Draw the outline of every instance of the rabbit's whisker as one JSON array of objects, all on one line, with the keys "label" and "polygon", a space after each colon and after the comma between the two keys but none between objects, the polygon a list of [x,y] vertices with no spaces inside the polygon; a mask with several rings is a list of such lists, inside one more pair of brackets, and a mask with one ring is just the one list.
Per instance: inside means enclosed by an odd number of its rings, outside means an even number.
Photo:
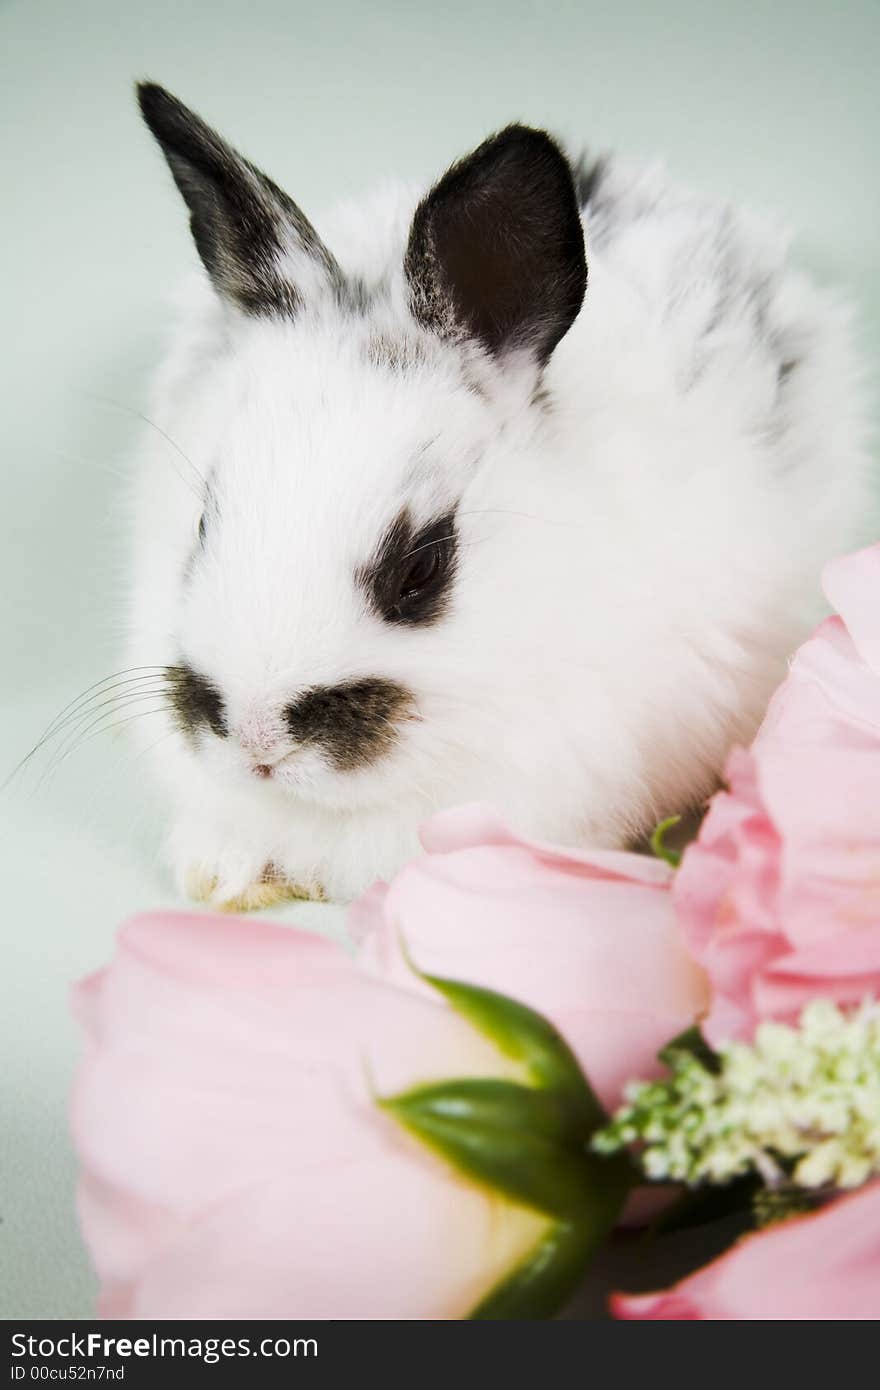
[{"label": "rabbit's whisker", "polygon": [[42,748],[72,723],[105,704],[109,704],[129,696],[137,697],[163,693],[166,687],[163,674],[166,668],[162,667],[149,668],[145,666],[143,675],[133,676],[118,680],[112,675],[96,683],[67,704],[58,714],[30,750],[23,756],[0,786],[0,790],[4,790]]},{"label": "rabbit's whisker", "polygon": [[176,475],[200,500],[204,500],[208,489],[207,480],[177,442],[159,425],[143,412],[122,402],[97,394],[89,393],[89,398],[129,414],[149,426],[160,435],[189,467],[201,486],[197,490],[179,470],[175,469]]},{"label": "rabbit's whisker", "polygon": [[[94,738],[118,729],[134,721],[150,715],[170,712],[167,705],[163,704],[155,707],[140,711],[121,720],[109,723],[102,723],[100,727],[92,729],[92,726],[88,726],[74,744],[63,752],[59,750],[40,778],[33,795],[37,795],[47,780],[56,774],[62,765],[87,742]],[[100,720],[106,720],[109,715],[101,715]]]}]

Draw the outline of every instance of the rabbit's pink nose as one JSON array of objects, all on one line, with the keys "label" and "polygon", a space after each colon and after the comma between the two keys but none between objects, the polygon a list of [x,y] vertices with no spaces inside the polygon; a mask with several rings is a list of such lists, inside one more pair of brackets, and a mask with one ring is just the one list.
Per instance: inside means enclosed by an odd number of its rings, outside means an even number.
[{"label": "rabbit's pink nose", "polygon": [[241,718],[234,723],[233,730],[239,744],[252,762],[254,772],[261,777],[271,776],[274,763],[283,756],[290,741],[283,724],[276,712],[260,706],[246,710]]},{"label": "rabbit's pink nose", "polygon": [[262,778],[270,778],[273,774],[273,769],[269,764],[257,764],[253,769],[255,776]]}]

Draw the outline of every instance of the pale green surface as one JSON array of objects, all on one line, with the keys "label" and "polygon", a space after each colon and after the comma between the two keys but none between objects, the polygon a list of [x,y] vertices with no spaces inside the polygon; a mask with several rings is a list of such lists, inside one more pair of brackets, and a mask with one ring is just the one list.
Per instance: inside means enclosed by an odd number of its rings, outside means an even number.
[{"label": "pale green surface", "polygon": [[[119,540],[121,476],[136,421],[93,397],[142,406],[146,373],[160,348],[164,296],[191,259],[183,212],[132,105],[131,81],[146,74],[163,82],[218,125],[313,213],[340,191],[352,192],[389,173],[430,177],[489,130],[515,117],[550,126],[574,141],[619,148],[636,157],[664,154],[678,175],[704,188],[777,209],[802,231],[800,253],[824,276],[848,285],[862,308],[870,341],[880,341],[877,77],[880,3],[729,3],[525,3],[521,0],[303,5],[291,0],[149,0],[32,0],[0,6],[0,122],[5,140],[2,270],[4,295],[0,595],[3,702],[0,729],[0,777],[70,696],[119,665],[115,632],[123,547]],[[35,775],[0,797],[3,897],[3,1063],[0,1170],[0,1315],[57,1317],[88,1316],[94,1289],[72,1220],[73,1167],[66,1136],[66,1096],[76,1048],[66,1002],[70,982],[108,957],[114,925],[130,911],[169,902],[169,888],[153,865],[158,817],[143,795],[141,770],[123,744],[94,739],[38,790]]]}]

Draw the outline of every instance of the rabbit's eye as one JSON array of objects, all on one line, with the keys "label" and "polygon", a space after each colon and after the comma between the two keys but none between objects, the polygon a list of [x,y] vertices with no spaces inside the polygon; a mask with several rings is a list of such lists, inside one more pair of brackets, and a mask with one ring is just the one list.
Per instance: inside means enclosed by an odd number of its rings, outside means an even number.
[{"label": "rabbit's eye", "polygon": [[404,602],[417,596],[437,577],[442,564],[442,546],[440,542],[434,541],[426,544],[421,551],[413,556],[404,573],[400,584],[399,599]]},{"label": "rabbit's eye", "polygon": [[207,531],[207,512],[203,511],[200,517],[197,530],[198,543],[204,547]]},{"label": "rabbit's eye", "polygon": [[458,543],[454,508],[421,527],[416,527],[407,509],[401,512],[381,540],[370,562],[355,573],[357,581],[364,591],[373,610],[388,623],[422,627],[438,620],[447,610],[457,567]]}]

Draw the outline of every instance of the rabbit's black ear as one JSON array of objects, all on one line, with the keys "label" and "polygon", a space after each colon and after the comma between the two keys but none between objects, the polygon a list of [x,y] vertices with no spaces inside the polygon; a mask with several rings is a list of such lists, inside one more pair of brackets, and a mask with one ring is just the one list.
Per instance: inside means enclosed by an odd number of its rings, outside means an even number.
[{"label": "rabbit's black ear", "polygon": [[476,151],[452,166],[418,206],[411,227],[405,262],[413,312],[423,326],[448,337],[472,336],[494,355],[525,348],[542,366],[577,317],[585,293],[587,278],[583,233],[570,165],[557,144],[545,132],[514,124],[484,142]]},{"label": "rabbit's black ear", "polygon": [[240,155],[188,108],[157,84],[142,83],[136,88],[142,115],[161,148],[190,213],[192,234],[199,254],[218,292],[250,314],[294,314],[301,303],[304,286],[317,270],[322,277],[340,282],[342,273],[308,220],[292,200],[276,185]]}]

